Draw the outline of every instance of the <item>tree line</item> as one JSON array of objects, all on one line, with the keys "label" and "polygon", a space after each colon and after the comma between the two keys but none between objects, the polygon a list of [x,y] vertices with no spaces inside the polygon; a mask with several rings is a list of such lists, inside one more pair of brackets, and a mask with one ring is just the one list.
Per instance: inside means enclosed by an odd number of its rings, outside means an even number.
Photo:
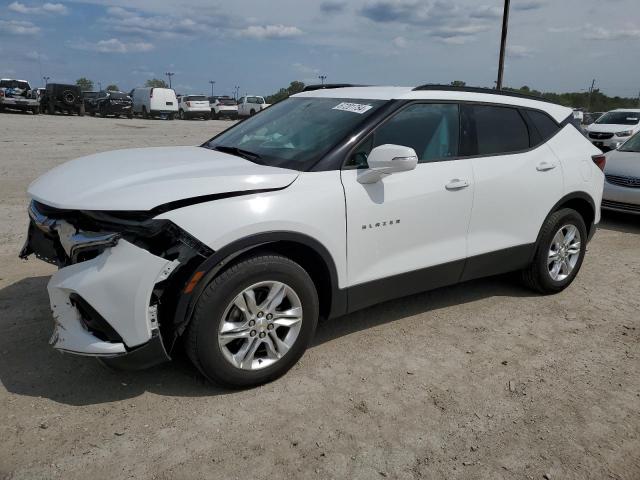
[{"label": "tree line", "polygon": [[[82,77],[76,80],[76,85],[80,87],[81,91],[94,91],[94,82],[88,78]],[[146,81],[145,83],[145,87],[164,88],[168,88],[167,83],[161,79],[154,78]],[[114,84],[110,84],[105,87],[105,90],[116,91],[120,91],[118,85]]]}]

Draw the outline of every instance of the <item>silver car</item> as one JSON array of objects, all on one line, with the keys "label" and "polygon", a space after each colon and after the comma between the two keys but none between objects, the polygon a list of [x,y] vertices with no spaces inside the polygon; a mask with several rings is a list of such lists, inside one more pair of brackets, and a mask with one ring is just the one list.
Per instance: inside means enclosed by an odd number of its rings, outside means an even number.
[{"label": "silver car", "polygon": [[612,150],[606,154],[605,181],[602,205],[603,209],[640,214],[640,133],[637,133],[616,150]]}]

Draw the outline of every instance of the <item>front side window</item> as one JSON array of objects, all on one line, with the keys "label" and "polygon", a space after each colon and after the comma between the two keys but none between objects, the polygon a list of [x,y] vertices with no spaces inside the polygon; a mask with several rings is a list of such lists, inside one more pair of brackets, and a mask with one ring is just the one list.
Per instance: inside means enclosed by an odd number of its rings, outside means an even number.
[{"label": "front side window", "polygon": [[379,127],[355,149],[346,166],[355,166],[359,168],[367,168],[367,155],[375,147],[386,144],[392,144],[405,146],[413,148],[418,156],[420,163],[447,159],[458,156],[459,136],[459,108],[457,104],[414,104],[400,111]]},{"label": "front side window", "polygon": [[470,109],[475,126],[477,142],[477,155],[489,155],[511,153],[526,150],[530,147],[528,127],[517,109],[508,107],[481,105],[471,105]]},{"label": "front side window", "polygon": [[332,148],[344,139],[352,135],[355,128],[369,117],[387,101],[381,100],[372,100],[298,97],[282,101],[225,131],[207,143],[206,147],[242,156],[256,163],[304,171],[310,168]]}]

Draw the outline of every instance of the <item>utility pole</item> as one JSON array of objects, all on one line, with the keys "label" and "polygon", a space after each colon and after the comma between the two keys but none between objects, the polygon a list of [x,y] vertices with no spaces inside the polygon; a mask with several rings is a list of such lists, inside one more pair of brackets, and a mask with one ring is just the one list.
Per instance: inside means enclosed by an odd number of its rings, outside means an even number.
[{"label": "utility pole", "polygon": [[239,88],[240,88],[239,86],[235,86],[234,91],[234,96],[236,101],[238,100]]},{"label": "utility pole", "polygon": [[174,72],[167,72],[164,74],[168,77],[169,81],[169,88],[172,88],[172,76],[176,75],[175,74]]},{"label": "utility pole", "polygon": [[502,30],[500,52],[499,59],[498,80],[497,78],[496,89],[501,91],[503,84],[504,62],[505,58],[506,48],[506,44],[508,27],[508,23],[510,4],[510,0],[505,0],[504,3]]},{"label": "utility pole", "polygon": [[45,83],[45,87],[47,86],[48,82],[48,80],[51,78],[48,76],[44,76],[42,77]]},{"label": "utility pole", "polygon": [[321,80],[321,84],[324,85],[324,83],[327,77],[326,75],[321,75],[317,77]]},{"label": "utility pole", "polygon": [[214,80],[210,80],[209,82],[211,85],[211,95],[213,98],[214,94],[214,87],[216,82]]},{"label": "utility pole", "polygon": [[594,89],[596,81],[595,77],[592,82],[591,86],[589,90],[588,109],[586,109],[590,112],[591,112],[592,98],[592,96]]}]

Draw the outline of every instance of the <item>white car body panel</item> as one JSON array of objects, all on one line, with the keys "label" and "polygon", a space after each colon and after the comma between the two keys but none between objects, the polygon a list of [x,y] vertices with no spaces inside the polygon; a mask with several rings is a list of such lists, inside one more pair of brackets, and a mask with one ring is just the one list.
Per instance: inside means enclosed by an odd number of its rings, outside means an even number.
[{"label": "white car body panel", "polygon": [[[469,257],[535,242],[541,225],[553,206],[563,195],[563,177],[560,163],[545,143],[529,152],[472,158],[470,161],[473,169],[475,183],[473,209],[468,235]],[[538,171],[536,167],[544,161],[557,166],[547,171]]]},{"label": "white car body panel", "polygon": [[57,208],[93,210],[149,210],[159,205],[182,199],[228,192],[282,188],[293,182],[298,175],[297,171],[259,165],[235,156],[201,147],[154,147],[150,148],[123,150],[100,153],[68,162],[53,169],[32,183],[27,191],[31,197]]},{"label": "white car body panel", "polygon": [[604,185],[604,174],[592,161],[591,157],[602,153],[599,149],[588,143],[580,132],[568,124],[553,137],[547,141],[546,145],[551,149],[562,166],[564,195],[574,192],[584,192],[592,198],[595,206],[595,224],[600,222],[600,206],[602,198]]},{"label": "white car body panel", "polygon": [[118,244],[93,259],[63,268],[53,275],[48,284],[48,289],[55,320],[55,330],[51,340],[55,348],[73,353],[96,355],[114,355],[125,351],[124,345],[102,341],[85,330],[80,321],[78,310],[72,307],[69,298],[70,294],[76,293],[89,303],[122,337],[127,347],[133,347],[148,342],[151,337],[152,329],[158,327],[149,316],[149,301],[155,284],[167,277],[176,266],[174,263],[154,255],[124,240],[120,240]]},{"label": "white car body panel", "polygon": [[[446,162],[438,162],[418,164],[415,170],[391,175],[373,184],[361,184],[356,180],[362,170],[343,170],[342,175],[347,207],[347,241],[349,286],[466,258],[467,248],[467,233],[473,198],[473,174],[470,163],[465,160],[453,160]],[[471,187],[453,191],[444,188],[452,179],[466,180]]]},{"label": "white car body panel", "polygon": [[178,103],[174,89],[162,88],[140,87],[142,88],[135,88],[132,93],[133,109],[133,113],[141,114],[144,106],[147,112],[168,113],[178,113]]},{"label": "white car body panel", "polygon": [[[247,95],[239,99],[237,107],[239,116],[250,116],[252,111],[256,113],[269,107],[270,105],[265,102],[263,97],[254,95]],[[261,100],[261,103],[253,103],[247,102],[248,98],[252,98],[255,97]]]},{"label": "white car body panel", "polygon": [[[235,241],[254,234],[273,231],[298,233],[306,235],[316,240],[326,248],[332,257],[336,267],[340,289],[348,286],[346,262],[345,223],[345,201],[339,171],[301,173],[297,180],[284,190],[224,199],[193,205],[161,214],[157,218],[170,220],[193,235],[212,249],[217,250]],[[202,221],[207,218],[216,219],[211,221]]]}]

